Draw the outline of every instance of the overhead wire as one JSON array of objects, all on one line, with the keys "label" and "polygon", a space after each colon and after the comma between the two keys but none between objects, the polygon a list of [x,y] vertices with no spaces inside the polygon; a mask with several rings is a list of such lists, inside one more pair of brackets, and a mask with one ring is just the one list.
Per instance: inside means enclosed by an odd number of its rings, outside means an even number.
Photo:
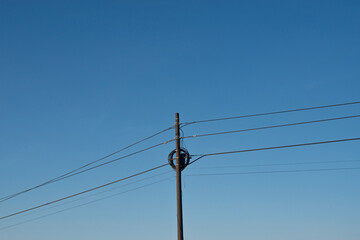
[{"label": "overhead wire", "polygon": [[[136,154],[173,141],[174,139],[141,150],[100,164],[92,167],[88,167],[94,164],[140,143],[160,134],[173,128],[172,126],[123,148],[110,154],[82,166],[36,186],[11,195],[0,198],[0,202],[8,200],[19,195],[54,182],[88,171]],[[226,120],[244,118],[261,116],[279,114],[302,111],[344,106],[348,105],[359,104],[360,100],[359,101],[351,102],[336,104],[321,106],[294,109],[246,115],[231,117],[211,119],[189,122],[181,123],[181,127],[187,126],[191,124]],[[49,202],[27,209],[1,217],[0,220],[4,219],[40,208],[74,197],[111,185],[124,180],[158,169],[167,165],[167,164],[159,166],[112,182],[93,188],[59,199]],[[190,163],[191,164],[199,160],[204,157],[217,155],[247,152],[296,147],[313,145],[360,140],[360,138],[351,138],[349,139],[342,139],[327,141],[307,143],[288,145],[251,149],[226,152],[210,153],[201,155]],[[312,121],[286,124],[269,126],[259,128],[245,129],[225,132],[196,135],[196,137],[205,136],[224,134],[245,131],[257,130],[270,128],[290,126],[320,122],[330,121],[343,119],[359,117],[360,115],[352,115],[354,116],[349,116],[337,118],[316,120]],[[195,136],[186,136],[181,139],[188,138]]]},{"label": "overhead wire", "polygon": [[174,141],[174,139],[167,141],[163,143],[157,144],[149,147],[132,153],[118,158],[113,159],[109,161],[103,163],[83,170],[66,176],[60,179],[58,180],[60,180],[77,175],[94,169],[101,167],[105,165],[107,165],[116,161],[129,157],[137,154],[154,148],[170,142]]},{"label": "overhead wire", "polygon": [[189,136],[181,137],[181,139],[192,138],[202,137],[219,135],[235,133],[252,131],[268,129],[284,127],[301,125],[317,123],[333,121],[356,118],[360,117],[360,115],[349,115],[351,116],[347,116],[332,118],[323,119],[308,121],[291,123],[285,124],[275,125],[260,127],[244,129],[228,131],[212,133],[202,134],[198,134]]},{"label": "overhead wire", "polygon": [[180,139],[180,147],[187,149],[185,148],[187,148],[184,140],[185,136],[184,138],[185,134],[182,128],[179,128],[181,134]]},{"label": "overhead wire", "polygon": [[[138,144],[158,135],[171,129],[175,126],[170,126],[172,127],[167,128],[147,137],[125,147],[101,158],[86,164],[78,168],[72,170],[55,178],[49,180],[45,182],[35,186],[13,194],[0,198],[0,202],[6,201],[22,194],[33,190],[46,185],[81,173],[100,167],[113,162],[133,155],[150,149],[159,146],[163,144],[155,145],[147,149],[142,150],[104,163],[84,170],[79,172],[79,170],[83,169],[95,163],[103,160],[118,153]],[[272,112],[254,114],[223,118],[212,119],[181,123],[181,127],[196,123],[197,123],[226,120],[239,118],[243,118],[260,116],[293,112],[311,110],[325,108],[336,107],[356,104],[360,103],[360,101],[351,102],[320,106],[305,108],[294,109]],[[185,138],[224,134],[245,131],[249,131],[269,128],[282,127],[280,126],[268,126],[268,127],[230,131],[226,132],[205,134],[192,136],[182,137]],[[298,123],[286,125],[286,126],[290,126],[309,123],[311,122],[303,123]]]},{"label": "overhead wire", "polygon": [[[127,149],[156,136],[173,128],[174,127],[170,127],[166,129],[165,129],[145,138],[116,151],[101,158],[86,164],[82,166],[65,173],[57,177],[37,185],[13,194],[6,196],[0,198],[0,203],[25,193],[44,186],[64,179],[70,177],[74,176],[79,174],[108,164],[134,155],[151,149],[170,142],[174,140],[171,140],[158,144],[152,146],[138,151],[118,158],[112,160],[86,169],[83,168],[85,168],[96,163],[112,156]],[[82,169],[85,169],[81,171],[78,171]]]},{"label": "overhead wire", "polygon": [[228,154],[241,153],[248,152],[263,151],[267,150],[280,149],[298,147],[314,145],[326,144],[343,142],[356,141],[360,140],[360,138],[349,138],[347,139],[341,139],[325,141],[315,142],[303,143],[297,144],[285,145],[269,147],[257,148],[249,149],[239,150],[224,152],[207,153],[202,155],[189,163],[189,165],[194,163],[202,158],[209,156],[221,155]]},{"label": "overhead wire", "polygon": [[[264,171],[239,172],[217,173],[209,173],[191,174],[187,174],[184,176],[212,176],[233,175],[240,175],[261,174],[265,174],[284,173],[288,173],[311,172],[315,172],[334,171],[355,170],[359,170],[360,167],[350,167],[348,168],[334,168],[312,169],[306,169],[286,170]],[[107,199],[132,191],[152,185],[169,180],[174,177],[169,177],[164,179],[163,179],[147,184],[134,188],[118,193],[88,202],[67,208],[58,211],[42,216],[11,225],[0,228],[0,230],[4,230],[13,227],[41,219],[47,217],[63,212],[76,208],[83,206],[100,201]]]},{"label": "overhead wire", "polygon": [[355,101],[351,102],[343,103],[328,105],[318,106],[303,108],[291,109],[278,111],[270,112],[260,113],[245,115],[229,117],[219,118],[210,119],[194,121],[181,123],[181,126],[184,127],[193,124],[209,122],[219,121],[235,119],[245,118],[262,116],[280,114],[294,112],[306,111],[327,108],[338,107],[351,105],[358,104],[360,103],[360,101]]},{"label": "overhead wire", "polygon": [[59,202],[81,195],[108,186],[140,175],[150,172],[168,165],[169,164],[165,164],[158,166],[141,172],[122,178],[105,184],[89,189],[70,195],[62,198],[45,203],[37,206],[33,207],[20,211],[10,214],[0,217],[0,221],[1,220],[14,216],[27,212],[40,208]]},{"label": "overhead wire", "polygon": [[75,206],[70,207],[51,213],[38,217],[24,221],[14,224],[10,225],[0,228],[0,231],[10,228],[27,223],[31,222],[47,217],[77,208],[87,205],[97,202],[107,199],[115,197],[119,195],[123,194],[140,189],[146,187],[163,182],[171,179],[175,177],[169,177],[150,183],[134,188],[130,189],[114,194],[104,197],[90,201],[85,203],[79,204]]},{"label": "overhead wire", "polygon": [[[326,164],[341,163],[360,162],[360,160],[337,160],[333,161],[316,161],[308,162],[310,161],[304,162],[283,163],[261,164],[243,165],[221,166],[202,167],[198,167],[187,169],[189,170],[193,170],[216,169],[239,168],[259,167],[280,166],[308,165],[315,164]],[[99,195],[125,187],[131,185],[151,179],[165,174],[171,173],[173,171],[167,171],[162,173],[151,176],[119,186],[89,195],[69,201],[44,209],[41,210],[37,212],[32,212],[12,218],[10,219],[16,220],[16,219],[25,217],[30,215],[37,214],[38,214],[43,211],[47,211],[47,210],[60,207],[64,205],[67,205],[71,203],[76,202],[92,197]]]},{"label": "overhead wire", "polygon": [[184,175],[186,176],[211,176],[230,175],[240,175],[257,174],[261,174],[280,173],[288,173],[307,172],[316,172],[331,171],[335,171],[354,170],[360,170],[360,167],[348,167],[346,168],[334,168],[314,169],[307,169],[287,170],[283,170],[263,171],[256,171],[242,172],[238,172],[218,173],[205,173],[189,174]]},{"label": "overhead wire", "polygon": [[190,168],[189,170],[216,169],[236,168],[244,168],[259,167],[278,166],[283,166],[302,165],[320,164],[337,163],[345,163],[356,162],[360,162],[360,160],[336,160],[334,161],[320,161],[306,162],[302,162],[284,163],[280,163],[262,164],[242,165],[222,166],[201,167]]},{"label": "overhead wire", "polygon": [[35,214],[39,214],[40,212],[49,210],[50,209],[56,208],[75,202],[83,200],[89,198],[99,195],[125,187],[131,185],[148,180],[159,176],[173,172],[173,171],[170,170],[159,174],[154,175],[135,181],[118,186],[99,192],[93,193],[95,194],[86,195],[80,198],[76,198],[72,200],[60,203],[56,205],[48,207],[49,208],[38,209],[38,211],[33,212],[29,212],[9,219],[14,220],[21,218],[31,215]]}]

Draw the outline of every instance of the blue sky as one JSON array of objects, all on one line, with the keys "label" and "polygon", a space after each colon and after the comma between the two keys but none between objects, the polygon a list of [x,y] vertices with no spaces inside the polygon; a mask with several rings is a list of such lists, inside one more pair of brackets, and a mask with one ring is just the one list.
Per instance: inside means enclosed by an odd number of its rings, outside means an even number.
[{"label": "blue sky", "polygon": [[[2,165],[0,171],[1,197],[40,183],[105,155],[173,124],[175,112],[179,112],[182,122],[355,101],[359,100],[360,18],[358,1],[100,1],[4,1],[0,2],[0,157]],[[184,171],[184,229],[186,239],[299,239],[354,240],[360,237],[359,170],[315,173],[295,173],[197,177],[188,175],[198,173],[238,172],[347,167],[360,167],[359,158],[359,142],[204,158]],[[1,238],[9,240],[76,239],[143,239],[149,236],[160,240],[176,239],[176,200],[174,178],[126,194],[0,231]],[[185,144],[191,154],[195,154],[356,137],[360,136],[359,120],[355,118],[334,122],[186,140]],[[0,205],[1,216],[117,179],[165,163],[174,144],[167,144],[155,149],[12,199]],[[247,119],[192,125],[182,129],[188,135],[359,114],[360,106],[353,106]],[[0,222],[0,228],[38,217],[77,204],[70,204],[16,219]],[[320,161],[344,161],[348,162],[292,166],[239,167],[245,165]],[[134,151],[174,138],[170,131],[138,146]],[[112,191],[119,192],[175,175],[169,174]],[[227,169],[219,168],[205,169],[209,167],[238,166]],[[170,168],[155,173],[167,172]]]}]

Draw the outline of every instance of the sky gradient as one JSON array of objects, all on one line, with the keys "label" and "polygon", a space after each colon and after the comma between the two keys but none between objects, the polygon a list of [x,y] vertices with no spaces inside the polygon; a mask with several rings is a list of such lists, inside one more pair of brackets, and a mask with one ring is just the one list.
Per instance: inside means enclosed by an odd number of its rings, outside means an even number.
[{"label": "sky gradient", "polygon": [[[174,113],[178,111],[183,122],[355,101],[359,101],[360,83],[360,3],[355,1],[123,1],[14,1],[0,0],[0,7],[0,182],[0,198],[43,182],[117,150],[174,124]],[[360,167],[359,142],[229,155],[204,158],[183,171],[184,237],[189,240],[236,239],[261,240],[358,240],[360,217],[360,170],[311,173],[284,173],[214,176],[189,176],[199,173],[249,172],[325,168]],[[0,228],[48,214],[75,205],[165,179],[161,182],[114,197],[0,231],[0,238],[8,240],[113,239],[137,240],[147,238],[162,240],[176,239],[176,203],[175,186],[174,173],[168,167],[148,175],[170,172],[117,190],[27,216],[0,221]],[[324,123],[185,140],[184,145],[191,154],[198,154],[347,138],[360,137],[359,118]],[[124,177],[166,163],[168,153],[176,147],[170,143],[154,149],[28,193],[0,204],[0,216],[5,215]],[[342,107],[254,118],[191,125],[183,128],[184,135],[190,135],[360,114],[360,104]],[[126,151],[123,155],[174,138],[173,129]],[[252,165],[295,163],[312,162],[312,164],[265,166],[247,166]],[[329,163],[313,163],[325,161],[345,161]]]}]

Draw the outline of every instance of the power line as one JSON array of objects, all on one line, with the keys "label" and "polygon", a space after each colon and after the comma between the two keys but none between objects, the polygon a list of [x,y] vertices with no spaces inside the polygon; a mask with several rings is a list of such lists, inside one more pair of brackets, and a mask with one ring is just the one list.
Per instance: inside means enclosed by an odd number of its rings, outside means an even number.
[{"label": "power line", "polygon": [[348,168],[335,168],[315,169],[310,169],[290,170],[286,170],[268,171],[264,171],[244,172],[240,172],[220,173],[212,173],[188,174],[185,176],[210,176],[231,175],[240,175],[257,174],[261,174],[280,173],[288,173],[307,172],[311,172],[330,171],[334,171],[353,170],[359,170],[360,168],[360,167],[350,167]]},{"label": "power line", "polygon": [[118,189],[141,182],[166,174],[170,173],[173,171],[168,171],[162,173],[151,176],[135,181],[115,187],[99,192],[81,197],[82,198],[77,198],[69,201],[63,202],[59,204],[43,209],[33,212],[29,212],[29,213],[11,218],[12,220],[16,220],[16,219],[25,217],[30,215],[37,214],[42,211],[45,211],[53,208],[57,208],[62,206],[68,204],[92,197],[103,194],[107,192],[113,191]]},{"label": "power line", "polygon": [[95,166],[88,168],[83,170],[66,176],[62,178],[57,180],[57,181],[60,180],[77,175],[103,166],[114,162],[120,160],[137,154],[154,148],[168,143],[174,141],[173,139],[168,141],[167,141],[163,143],[157,144],[141,150],[135,152],[118,158],[111,160]]},{"label": "power line", "polygon": [[21,191],[4,197],[0,198],[0,202],[3,202],[20,195],[33,190],[52,183],[62,180],[66,178],[74,176],[79,174],[108,164],[134,155],[151,149],[159,146],[173,141],[174,140],[170,140],[163,143],[157,144],[130,154],[126,155],[92,167],[79,171],[80,170],[94,164],[95,163],[105,159],[118,153],[138,144],[142,142],[158,135],[173,128],[174,127],[170,127],[141,140],[136,142],[121,149],[108,155],[77,168],[57,177],[35,186]]},{"label": "power line", "polygon": [[190,170],[209,169],[216,169],[235,168],[239,168],[258,167],[277,166],[282,166],[301,165],[319,164],[334,163],[343,163],[356,162],[360,162],[360,160],[338,160],[334,161],[324,161],[306,162],[302,162],[286,163],[282,163],[262,164],[258,164],[246,165],[242,165],[222,166],[218,166],[206,167],[202,167],[190,168]]},{"label": "power line", "polygon": [[333,118],[324,119],[316,120],[302,122],[298,122],[286,124],[274,125],[261,127],[244,129],[238,130],[229,131],[212,133],[204,134],[200,134],[189,136],[182,137],[182,139],[190,138],[194,138],[201,137],[218,135],[235,133],[251,131],[268,129],[275,128],[293,126],[300,125],[317,123],[324,122],[340,120],[347,119],[355,118],[360,117],[360,115],[350,115],[352,116],[348,116]]},{"label": "power line", "polygon": [[43,207],[62,201],[68,199],[87,193],[113,184],[132,178],[146,173],[163,167],[168,165],[169,164],[164,164],[159,166],[134,174],[127,177],[116,180],[99,186],[80,192],[49,202],[33,207],[17,212],[1,217],[0,216],[0,220],[1,220],[20,214],[27,212]]},{"label": "power line", "polygon": [[47,217],[63,212],[67,211],[80,207],[91,204],[97,202],[107,199],[115,197],[119,195],[123,194],[136,190],[146,187],[166,181],[173,178],[174,177],[170,177],[160,180],[147,184],[134,188],[124,191],[104,197],[94,200],[81,204],[67,208],[51,213],[38,217],[31,219],[7,226],[0,228],[0,231],[3,230],[20,225],[31,222]]},{"label": "power line", "polygon": [[21,194],[28,192],[35,189],[46,185],[52,183],[71,177],[88,171],[114,162],[137,154],[143,152],[170,142],[174,140],[170,140],[168,141],[163,143],[157,144],[147,148],[143,149],[127,155],[111,160],[95,166],[85,169],[81,171],[72,173],[73,174],[66,175],[60,178],[54,179],[53,180],[36,186],[22,191],[18,193],[11,195],[7,198],[0,201],[1,202],[3,202]]},{"label": "power line", "polygon": [[192,124],[203,123],[208,122],[219,121],[235,119],[245,118],[261,116],[271,115],[287,113],[294,112],[305,111],[319,109],[337,107],[350,105],[359,104],[360,102],[360,101],[355,101],[353,102],[342,103],[336,104],[319,106],[304,108],[292,109],[279,111],[262,113],[252,114],[248,115],[234,116],[235,117],[217,118],[213,119],[201,120],[196,121],[181,123],[182,127]]},{"label": "power line", "polygon": [[314,145],[325,144],[342,142],[355,141],[356,141],[360,140],[360,138],[350,138],[348,139],[342,139],[325,141],[317,142],[304,143],[298,144],[287,145],[268,147],[260,148],[248,149],[232,151],[225,152],[221,152],[204,154],[191,162],[190,164],[192,164],[197,161],[204,157],[211,156],[229,154],[240,153],[249,152],[260,151],[277,149],[290,148],[294,147],[298,147]]}]

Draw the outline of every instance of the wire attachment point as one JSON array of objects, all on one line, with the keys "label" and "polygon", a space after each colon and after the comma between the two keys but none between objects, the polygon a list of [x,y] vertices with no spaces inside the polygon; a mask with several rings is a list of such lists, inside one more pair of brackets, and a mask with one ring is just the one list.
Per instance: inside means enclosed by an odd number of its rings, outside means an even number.
[{"label": "wire attachment point", "polygon": [[[191,157],[189,153],[186,149],[182,148],[180,148],[180,169],[181,171],[186,168],[187,165],[189,164]],[[172,150],[168,156],[168,161],[171,167],[175,170],[176,170],[176,156],[175,158],[176,153],[176,149]]]}]

